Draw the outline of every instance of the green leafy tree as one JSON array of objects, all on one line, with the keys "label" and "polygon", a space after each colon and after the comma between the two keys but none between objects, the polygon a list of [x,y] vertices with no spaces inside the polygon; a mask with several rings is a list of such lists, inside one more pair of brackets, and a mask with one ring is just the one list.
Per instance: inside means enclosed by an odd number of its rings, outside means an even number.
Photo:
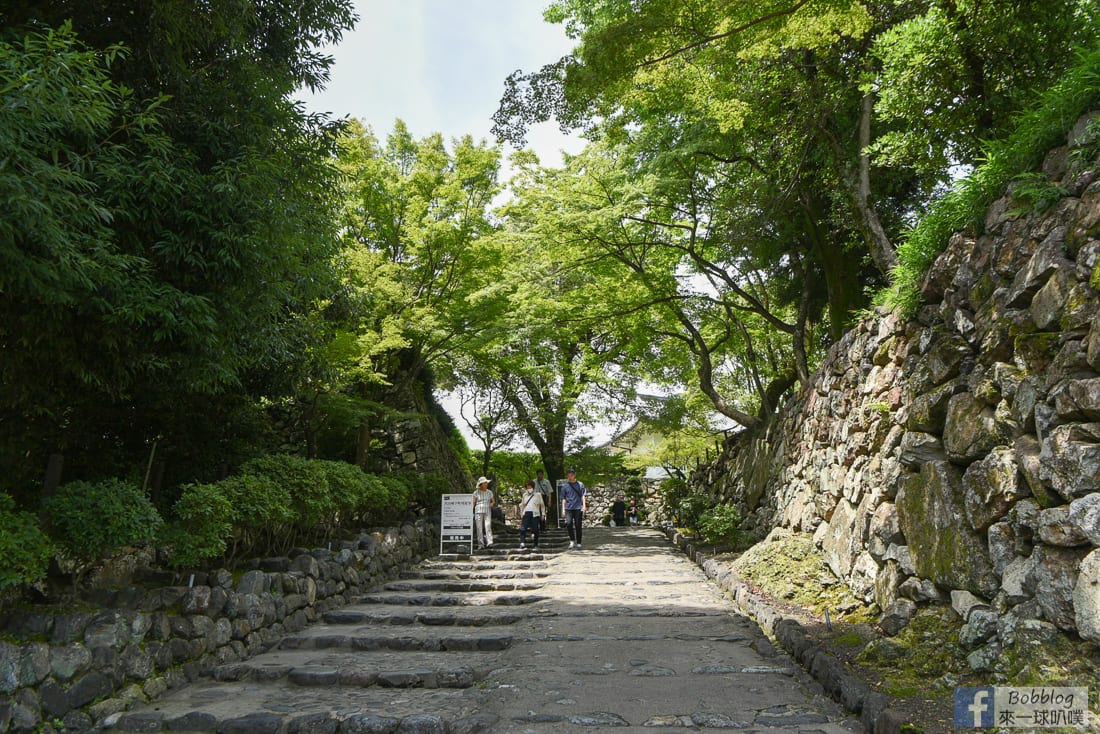
[{"label": "green leafy tree", "polygon": [[[346,177],[342,194],[343,263],[347,293],[346,314],[336,338],[347,361],[342,392],[355,399],[382,405],[394,379],[405,385],[424,376],[429,365],[443,365],[486,328],[495,315],[492,298],[475,299],[475,294],[493,288],[488,273],[494,253],[485,243],[490,231],[489,206],[498,189],[499,151],[467,136],[448,149],[438,133],[416,142],[400,120],[384,143],[354,120],[339,141],[339,164]],[[357,463],[366,465],[371,433],[385,417],[364,410],[359,427]]]},{"label": "green leafy tree", "polygon": [[336,40],[354,19],[348,2],[241,4],[218,0],[200,5],[72,2],[7,2],[1,12],[3,121],[4,197],[13,204],[0,215],[0,257],[4,262],[0,344],[5,389],[0,400],[4,481],[24,492],[42,473],[46,452],[65,454],[67,477],[123,473],[143,464],[152,446],[175,467],[174,479],[214,473],[240,449],[233,437],[251,433],[225,419],[255,415],[248,407],[288,387],[265,376],[299,372],[314,313],[337,284],[331,263],[336,241],[331,192],[335,175],[328,158],[331,125],[290,100],[297,87],[323,84],[331,60],[315,47]]},{"label": "green leafy tree", "polygon": [[[726,3],[711,0],[592,3],[562,0],[547,10],[546,19],[563,23],[577,43],[574,53],[535,72],[510,76],[495,122],[498,136],[521,142],[530,123],[556,117],[566,129],[581,127],[597,142],[574,169],[573,232],[621,264],[632,281],[648,290],[656,333],[689,355],[695,383],[720,412],[745,426],[755,424],[754,410],[771,411],[784,388],[806,378],[817,354],[840,334],[897,262],[895,246],[913,213],[925,207],[952,165],[967,160],[982,129],[1005,130],[999,122],[1050,79],[1045,73],[1070,63],[1069,44],[1095,39],[1095,6],[1085,2],[1023,3],[1004,8],[980,2],[864,3],[850,1]],[[911,150],[934,150],[942,137],[946,154],[929,162],[913,158]]]}]

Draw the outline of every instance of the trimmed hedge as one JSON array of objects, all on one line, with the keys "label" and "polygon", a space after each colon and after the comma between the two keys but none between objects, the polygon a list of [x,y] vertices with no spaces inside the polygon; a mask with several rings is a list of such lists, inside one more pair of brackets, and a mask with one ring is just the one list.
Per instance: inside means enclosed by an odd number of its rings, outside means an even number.
[{"label": "trimmed hedge", "polygon": [[137,485],[120,479],[109,479],[96,482],[78,481],[65,484],[58,488],[57,493],[43,503],[46,528],[63,558],[76,564],[75,575],[77,582],[83,573],[95,563],[127,546],[143,544],[154,540],[163,521],[153,504]]},{"label": "trimmed hedge", "polygon": [[95,482],[78,481],[63,485],[54,496],[43,502],[43,527],[33,513],[16,511],[13,499],[0,493],[0,589],[24,586],[45,579],[50,560],[55,554],[74,565],[74,584],[97,562],[128,546],[157,541],[169,549],[169,564],[176,568],[195,567],[218,559],[230,562],[241,557],[282,553],[294,546],[325,540],[345,528],[379,525],[398,520],[411,511],[437,508],[441,494],[451,490],[443,478],[407,472],[376,475],[364,473],[359,467],[340,461],[307,460],[293,455],[271,455],[247,462],[237,474],[214,483],[184,485],[167,524],[138,486],[116,478]]},{"label": "trimmed hedge", "polygon": [[411,473],[369,475],[353,465],[336,461],[310,460],[291,455],[271,455],[245,463],[239,474],[214,483],[186,485],[173,510],[173,519],[162,537],[171,550],[169,563],[176,568],[194,567],[210,561],[287,552],[291,547],[329,538],[343,528],[383,523],[398,519],[411,509],[436,507],[441,494],[449,490],[444,479]]}]

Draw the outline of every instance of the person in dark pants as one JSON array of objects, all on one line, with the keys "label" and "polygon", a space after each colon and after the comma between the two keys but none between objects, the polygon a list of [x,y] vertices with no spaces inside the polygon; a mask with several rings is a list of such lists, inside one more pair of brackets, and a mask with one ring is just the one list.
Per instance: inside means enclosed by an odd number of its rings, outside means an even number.
[{"label": "person in dark pants", "polygon": [[550,481],[544,475],[544,471],[540,468],[536,473],[536,478],[534,482],[534,486],[542,495],[544,505],[546,509],[541,519],[541,529],[545,530],[550,519],[548,516],[552,507],[554,506],[552,498],[553,492],[553,487]]},{"label": "person in dark pants", "polygon": [[570,539],[569,548],[582,549],[582,535],[583,517],[587,507],[587,491],[585,485],[577,480],[575,470],[571,467],[567,473],[567,481],[561,486],[561,495],[562,511],[565,517]]},{"label": "person in dark pants", "polygon": [[622,527],[626,525],[626,505],[622,495],[620,494],[613,503],[611,509],[613,526]]},{"label": "person in dark pants", "polygon": [[528,530],[532,530],[534,538],[533,548],[538,548],[540,532],[540,520],[545,514],[545,506],[543,502],[542,495],[535,486],[534,480],[527,480],[525,492],[520,504],[522,515],[522,520],[520,532],[520,550],[526,550],[526,538]]}]

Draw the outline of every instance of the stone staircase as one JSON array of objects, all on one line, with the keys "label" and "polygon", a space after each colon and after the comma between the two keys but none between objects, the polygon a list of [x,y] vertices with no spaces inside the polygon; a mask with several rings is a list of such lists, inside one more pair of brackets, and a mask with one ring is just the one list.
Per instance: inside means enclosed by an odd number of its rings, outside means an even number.
[{"label": "stone staircase", "polygon": [[509,529],[498,534],[494,546],[470,555],[444,555],[429,559],[351,605],[325,613],[321,623],[282,638],[274,647],[248,660],[214,667],[209,678],[169,693],[153,702],[119,715],[110,723],[117,732],[216,732],[220,734],[320,734],[382,732],[477,732],[492,726],[496,718],[483,714],[478,684],[499,667],[514,638],[509,628],[538,613],[539,591],[551,577],[555,554],[568,546],[564,530],[553,529],[544,534],[538,551],[518,549],[518,533]]}]

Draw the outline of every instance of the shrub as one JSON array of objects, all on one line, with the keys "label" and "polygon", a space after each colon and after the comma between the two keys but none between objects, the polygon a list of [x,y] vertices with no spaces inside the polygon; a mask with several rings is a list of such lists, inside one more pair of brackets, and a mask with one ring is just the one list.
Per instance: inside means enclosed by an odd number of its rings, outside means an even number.
[{"label": "shrub", "polygon": [[328,487],[326,472],[319,462],[287,454],[273,454],[247,462],[242,468],[241,475],[262,478],[271,488],[278,488],[289,495],[293,526],[292,536],[308,536],[318,528],[330,526],[334,521],[337,508]]},{"label": "shrub", "polygon": [[233,509],[221,483],[185,485],[182,489],[182,494],[173,507],[173,519],[165,528],[161,536],[162,542],[170,548],[169,564],[175,568],[195,567],[225,555],[229,538],[233,533],[232,513]]},{"label": "shrub", "polygon": [[0,493],[0,528],[4,528],[0,535],[0,589],[34,583],[45,577],[49,561],[53,551],[53,547],[48,537],[42,532],[34,515],[30,513],[16,511],[13,501],[9,495]]},{"label": "shrub", "polygon": [[404,516],[409,505],[412,495],[412,487],[410,487],[405,474],[390,473],[375,476],[386,497],[386,504],[378,509],[379,513],[378,520],[395,520]]},{"label": "shrub", "polygon": [[75,562],[77,566],[74,582],[79,582],[80,575],[96,561],[127,546],[152,541],[163,521],[154,506],[136,485],[119,479],[109,479],[97,482],[77,481],[62,485],[54,496],[46,500],[44,507],[47,519],[47,529],[65,559]]},{"label": "shrub", "polygon": [[324,473],[329,494],[336,511],[335,525],[344,525],[360,517],[361,505],[367,496],[370,485],[368,477],[359,466],[340,461],[319,460],[314,462]]},{"label": "shrub", "polygon": [[735,546],[740,542],[741,536],[740,525],[741,519],[738,507],[730,504],[719,504],[704,511],[698,519],[697,528],[706,542],[713,545]]}]

